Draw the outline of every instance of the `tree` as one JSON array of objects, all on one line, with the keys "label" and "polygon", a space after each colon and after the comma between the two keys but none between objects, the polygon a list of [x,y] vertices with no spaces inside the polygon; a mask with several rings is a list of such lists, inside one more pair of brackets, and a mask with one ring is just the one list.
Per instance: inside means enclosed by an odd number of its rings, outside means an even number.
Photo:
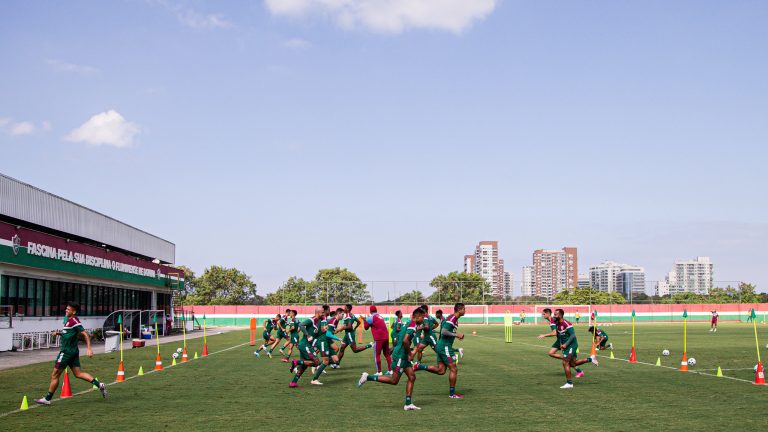
[{"label": "tree", "polygon": [[590,287],[568,289],[558,292],[553,299],[553,303],[561,305],[566,304],[622,304],[626,303],[626,299],[619,292],[606,292],[598,291]]},{"label": "tree", "polygon": [[308,304],[316,303],[317,296],[316,287],[311,281],[307,281],[302,278],[292,276],[276,291],[267,295],[266,300],[267,304],[274,305],[297,304]]},{"label": "tree", "polygon": [[418,290],[414,290],[403,294],[395,299],[394,302],[396,304],[421,304],[426,302],[426,298],[422,292]]},{"label": "tree", "polygon": [[176,267],[184,272],[184,279],[185,283],[180,292],[181,304],[186,304],[188,295],[189,295],[195,291],[196,283],[196,279],[194,271],[190,268],[182,265]]},{"label": "tree", "polygon": [[187,295],[187,304],[200,305],[235,305],[250,304],[256,300],[256,285],[248,275],[234,268],[227,268],[220,266],[212,266],[206,269],[200,277],[195,279],[195,286],[193,291]]},{"label": "tree", "polygon": [[429,302],[436,303],[449,303],[462,302],[468,304],[479,304],[485,301],[490,302],[494,299],[488,292],[490,285],[483,277],[475,273],[454,272],[444,275],[439,275],[432,279],[429,285],[437,290],[428,298]]},{"label": "tree", "polygon": [[316,275],[314,281],[317,291],[317,302],[331,304],[344,304],[348,303],[357,304],[365,303],[371,301],[371,297],[366,286],[355,273],[345,268],[336,267],[328,269],[320,269]]},{"label": "tree", "polygon": [[754,285],[749,283],[740,283],[739,287],[738,296],[738,301],[741,303],[756,303],[760,301],[760,296],[755,292],[756,290]]}]

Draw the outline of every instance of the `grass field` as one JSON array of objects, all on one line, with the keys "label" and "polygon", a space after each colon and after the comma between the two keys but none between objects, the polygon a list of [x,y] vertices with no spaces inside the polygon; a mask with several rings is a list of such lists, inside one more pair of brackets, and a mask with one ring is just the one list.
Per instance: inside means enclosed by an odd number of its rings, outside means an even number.
[{"label": "grass field", "polygon": [[[296,429],[300,427],[378,430],[405,427],[432,428],[439,424],[452,430],[497,430],[547,428],[614,430],[674,429],[711,430],[763,428],[768,420],[765,408],[768,386],[753,386],[756,357],[753,329],[750,324],[722,323],[717,333],[709,333],[705,324],[688,325],[688,354],[699,362],[692,370],[713,375],[676,372],[682,349],[682,325],[648,324],[636,328],[637,364],[627,364],[631,337],[629,325],[605,326],[615,349],[616,360],[609,360],[603,351],[599,368],[585,364],[586,377],[576,380],[574,390],[559,390],[564,381],[561,363],[545,355],[553,340],[539,341],[534,336],[546,330],[543,326],[514,327],[513,343],[504,343],[502,326],[462,326],[468,337],[455,345],[465,347],[466,355],[461,362],[457,390],[467,397],[463,400],[449,400],[447,378],[419,371],[413,398],[422,411],[402,412],[405,379],[397,387],[370,382],[358,390],[356,382],[362,371],[372,371],[372,352],[347,353],[341,368],[322,376],[323,387],[310,386],[308,374],[301,379],[299,389],[288,389],[291,374],[278,357],[254,359],[245,331],[208,337],[211,356],[111,386],[107,401],[94,390],[51,405],[2,416],[0,422],[5,430],[90,428],[103,430],[141,427],[154,430]],[[45,394],[54,353],[48,363],[0,371],[0,415],[17,409],[25,393],[31,401]],[[118,355],[106,354],[82,359],[83,368],[108,382],[114,381]],[[154,368],[154,352],[151,348],[125,351],[126,376],[135,376],[140,365],[148,372]],[[583,355],[589,353],[586,325],[577,329]],[[761,355],[766,354],[767,328],[760,326]],[[165,366],[178,343],[163,347]],[[72,390],[77,393],[91,386],[73,379]],[[189,341],[190,353],[201,350],[201,339]],[[661,358],[663,368],[653,365],[666,347],[673,355]],[[731,379],[714,377],[718,365]],[[431,364],[436,357],[431,351],[424,359]]]}]

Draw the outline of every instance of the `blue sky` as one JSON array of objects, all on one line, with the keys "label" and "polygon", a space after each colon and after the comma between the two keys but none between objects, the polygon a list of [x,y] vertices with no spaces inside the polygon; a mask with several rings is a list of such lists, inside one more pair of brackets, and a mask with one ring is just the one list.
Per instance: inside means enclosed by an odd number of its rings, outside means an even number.
[{"label": "blue sky", "polygon": [[[649,281],[662,278],[676,259],[712,256],[717,281],[750,280],[768,291],[765,248],[768,243],[767,148],[768,135],[768,3],[762,1],[532,2],[481,0],[295,0],[188,2],[138,0],[107,2],[0,2],[0,145],[3,151],[2,172],[100,211],[177,243],[177,262],[199,271],[212,264],[240,267],[253,277],[263,295],[292,275],[311,277],[321,266],[346,266],[368,281],[427,281],[437,274],[457,270],[479,240],[500,240],[501,253],[519,286],[520,270],[536,248],[579,247],[580,273],[606,259],[646,266]],[[390,284],[375,285],[379,298]]]}]

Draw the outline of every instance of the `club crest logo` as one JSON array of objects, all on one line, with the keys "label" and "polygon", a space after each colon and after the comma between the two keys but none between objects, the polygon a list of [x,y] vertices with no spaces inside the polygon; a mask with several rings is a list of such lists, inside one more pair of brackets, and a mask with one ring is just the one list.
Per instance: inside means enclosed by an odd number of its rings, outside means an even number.
[{"label": "club crest logo", "polygon": [[19,236],[18,235],[14,235],[11,240],[12,240],[12,246],[14,255],[18,255],[18,251],[21,246],[21,240]]}]

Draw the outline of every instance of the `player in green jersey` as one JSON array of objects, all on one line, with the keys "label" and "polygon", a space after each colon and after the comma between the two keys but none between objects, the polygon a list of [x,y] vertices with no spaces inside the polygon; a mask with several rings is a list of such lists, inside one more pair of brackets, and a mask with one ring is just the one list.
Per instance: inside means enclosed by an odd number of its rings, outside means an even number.
[{"label": "player in green jersey", "polygon": [[403,325],[398,336],[398,343],[392,354],[392,364],[393,374],[384,376],[377,375],[373,375],[363,372],[358,382],[358,387],[360,387],[368,381],[373,381],[393,385],[397,385],[403,373],[405,373],[408,379],[406,386],[406,395],[405,399],[404,410],[419,410],[420,408],[414,405],[412,401],[412,395],[416,377],[414,372],[413,365],[409,360],[409,355],[411,342],[417,332],[421,331],[424,319],[424,311],[418,308],[413,311],[411,316],[411,320],[407,325]]},{"label": "player in green jersey", "polygon": [[61,336],[61,347],[51,374],[51,380],[47,394],[42,398],[35,401],[36,403],[44,405],[50,405],[52,397],[58,387],[61,374],[69,367],[72,371],[75,377],[91,383],[98,388],[104,398],[108,395],[106,385],[100,382],[89,374],[82,371],[79,359],[79,350],[78,343],[79,335],[82,334],[87,346],[86,352],[89,358],[93,358],[93,352],[91,347],[90,338],[77,316],[76,316],[79,311],[79,304],[75,302],[68,302],[65,311],[65,317],[63,330],[53,333]]},{"label": "player in green jersey", "polygon": [[[276,341],[275,337],[271,335],[272,331],[277,327],[276,323],[276,319],[268,319],[263,321],[263,326],[264,330],[262,335],[264,342],[254,354],[257,358],[260,357],[260,351],[265,351],[270,358],[272,357],[271,353],[270,344]],[[277,316],[279,317],[279,313]]]},{"label": "player in green jersey", "polygon": [[428,346],[435,350],[437,345],[437,339],[434,333],[434,330],[441,325],[441,321],[434,317],[429,315],[428,311],[429,309],[427,305],[421,305],[420,307],[425,313],[424,323],[419,343],[412,350],[409,357],[411,361],[416,357],[418,357],[418,362],[422,361],[423,350]]},{"label": "player in green jersey", "polygon": [[287,354],[284,349],[280,351],[283,353],[284,357],[281,361],[285,362],[289,362],[294,348],[298,346],[299,340],[299,322],[297,318],[298,311],[294,310],[288,309],[288,317],[286,320],[286,330],[288,335],[288,339],[286,342],[288,349]]},{"label": "player in green jersey", "polygon": [[403,316],[402,311],[396,309],[395,314],[395,319],[394,323],[392,323],[390,331],[390,337],[392,340],[392,347],[390,351],[390,355],[393,352],[398,343],[399,334],[402,329],[403,325]]},{"label": "player in green jersey", "polygon": [[299,360],[293,359],[289,369],[294,373],[294,377],[289,385],[290,389],[298,387],[298,381],[308,367],[315,367],[320,365],[320,361],[315,354],[313,343],[319,331],[318,327],[319,323],[322,318],[323,308],[316,308],[313,317],[305,320],[300,323],[299,328],[303,335],[298,345],[300,356]]},{"label": "player in green jersey", "polygon": [[571,368],[575,368],[580,365],[591,362],[598,367],[597,357],[593,356],[577,360],[578,342],[576,338],[575,331],[571,323],[564,319],[564,313],[563,309],[556,309],[554,315],[556,326],[556,330],[558,334],[558,342],[562,351],[562,356],[563,366],[566,378],[566,384],[560,387],[562,389],[568,389],[573,388],[573,383],[571,373]]},{"label": "player in green jersey", "polygon": [[344,307],[344,313],[341,326],[339,326],[339,331],[343,330],[344,333],[338,356],[339,362],[342,360],[345,351],[348,346],[350,347],[353,353],[358,353],[363,351],[372,347],[372,343],[360,346],[356,342],[356,331],[360,324],[357,316],[352,313],[352,305],[347,303]]},{"label": "player in green jersey", "polygon": [[610,349],[610,350],[614,349],[612,343],[608,342],[608,335],[603,329],[599,328],[597,330],[591,325],[588,330],[589,336],[594,336],[595,346],[600,350]]},{"label": "player in green jersey", "polygon": [[454,313],[446,318],[442,323],[440,327],[440,339],[437,344],[436,351],[439,363],[435,366],[429,366],[417,363],[414,368],[416,371],[425,370],[433,374],[444,375],[447,369],[450,369],[449,378],[449,398],[456,399],[463,399],[463,396],[455,391],[456,382],[457,380],[458,368],[455,362],[455,356],[453,348],[453,343],[456,338],[463,340],[464,334],[458,332],[458,321],[465,313],[465,305],[462,303],[456,303],[454,307]]}]

